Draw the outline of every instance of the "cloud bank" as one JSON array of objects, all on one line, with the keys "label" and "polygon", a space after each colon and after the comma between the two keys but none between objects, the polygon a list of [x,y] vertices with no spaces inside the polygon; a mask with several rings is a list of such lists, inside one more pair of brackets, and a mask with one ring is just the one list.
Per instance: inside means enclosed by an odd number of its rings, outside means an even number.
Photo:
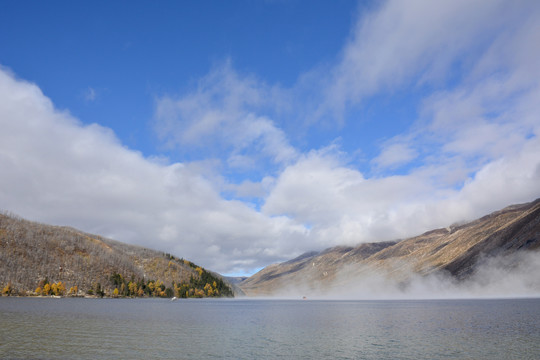
[{"label": "cloud bank", "polygon": [[[153,123],[160,140],[187,160],[178,162],[146,157],[120,143],[112,130],[97,124],[85,125],[65,111],[58,110],[37,85],[20,79],[3,67],[0,71],[0,207],[33,220],[72,226],[126,242],[148,246],[177,254],[221,273],[249,273],[272,262],[286,260],[302,252],[336,245],[402,238],[478,216],[510,204],[529,201],[540,196],[540,5],[527,1],[517,1],[510,7],[502,1],[483,2],[455,1],[442,4],[425,1],[387,1],[360,15],[341,53],[336,55],[335,61],[299,75],[297,85],[287,89],[238,72],[229,61],[213,69],[192,88],[180,94],[158,95]],[[418,116],[407,120],[408,128],[385,139],[376,139],[381,151],[368,162],[369,169],[362,171],[350,160],[352,154],[330,138],[324,146],[309,148],[291,130],[306,127],[301,133],[308,137],[310,128],[329,125],[344,128],[355,120],[350,109],[361,107],[374,95],[411,92]]]}]

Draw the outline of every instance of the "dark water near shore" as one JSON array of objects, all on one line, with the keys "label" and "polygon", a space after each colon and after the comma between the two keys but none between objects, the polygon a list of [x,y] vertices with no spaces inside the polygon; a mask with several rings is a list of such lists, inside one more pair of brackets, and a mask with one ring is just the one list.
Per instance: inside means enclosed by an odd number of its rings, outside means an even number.
[{"label": "dark water near shore", "polygon": [[172,302],[162,299],[73,299],[0,298],[0,358],[29,359],[295,359],[540,359],[540,299],[487,300],[362,301],[211,300],[188,300]]}]

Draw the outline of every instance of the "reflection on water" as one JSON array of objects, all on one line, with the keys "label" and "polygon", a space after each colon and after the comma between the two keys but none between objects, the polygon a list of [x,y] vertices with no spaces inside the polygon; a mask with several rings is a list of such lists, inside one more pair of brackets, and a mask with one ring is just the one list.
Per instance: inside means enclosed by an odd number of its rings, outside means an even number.
[{"label": "reflection on water", "polygon": [[162,299],[68,299],[0,298],[0,358],[79,359],[273,359],[277,358],[340,359],[536,359],[540,353],[540,299],[498,300],[360,301],[211,300],[189,300],[172,302]]}]

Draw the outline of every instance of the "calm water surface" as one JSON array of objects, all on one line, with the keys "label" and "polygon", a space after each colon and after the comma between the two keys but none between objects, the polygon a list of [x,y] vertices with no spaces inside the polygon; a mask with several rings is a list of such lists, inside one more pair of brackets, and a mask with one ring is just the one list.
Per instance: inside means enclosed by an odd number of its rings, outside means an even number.
[{"label": "calm water surface", "polygon": [[540,359],[540,299],[491,300],[358,301],[209,300],[188,300],[172,302],[165,299],[67,299],[7,298],[0,298],[0,358],[29,359],[381,359]]}]

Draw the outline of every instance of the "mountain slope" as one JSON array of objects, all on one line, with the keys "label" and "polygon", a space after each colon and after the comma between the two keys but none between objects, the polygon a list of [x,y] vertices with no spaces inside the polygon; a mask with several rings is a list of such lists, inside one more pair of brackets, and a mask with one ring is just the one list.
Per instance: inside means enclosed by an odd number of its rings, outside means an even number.
[{"label": "mountain slope", "polygon": [[[137,285],[137,291],[142,290],[142,295],[170,296],[175,295],[187,296],[232,295],[230,286],[224,283],[220,276],[205,270],[186,260],[176,258],[171,255],[141,247],[126,244],[83,232],[72,228],[46,225],[25,220],[17,217],[0,214],[0,284],[4,289],[9,283],[12,293],[29,293],[48,282],[52,284],[62,282],[67,288],[76,286],[80,293],[98,293],[112,295],[116,287],[121,295],[135,295],[127,288],[130,283]],[[203,289],[207,282],[213,287],[210,292],[207,286],[203,293]],[[180,293],[180,284],[185,284]]]},{"label": "mountain slope", "polygon": [[511,206],[468,223],[443,229],[437,229],[409,239],[398,241],[362,244],[356,247],[334,247],[321,252],[311,252],[286,262],[269,266],[238,285],[249,295],[269,295],[278,293],[283,294],[300,288],[308,292],[327,292],[339,286],[346,286],[353,281],[361,283],[363,278],[377,274],[384,274],[384,279],[392,279],[399,284],[407,284],[413,276],[426,276],[432,274],[448,274],[456,281],[464,281],[473,276],[485,259],[508,256],[540,248],[540,199],[530,203]]}]

